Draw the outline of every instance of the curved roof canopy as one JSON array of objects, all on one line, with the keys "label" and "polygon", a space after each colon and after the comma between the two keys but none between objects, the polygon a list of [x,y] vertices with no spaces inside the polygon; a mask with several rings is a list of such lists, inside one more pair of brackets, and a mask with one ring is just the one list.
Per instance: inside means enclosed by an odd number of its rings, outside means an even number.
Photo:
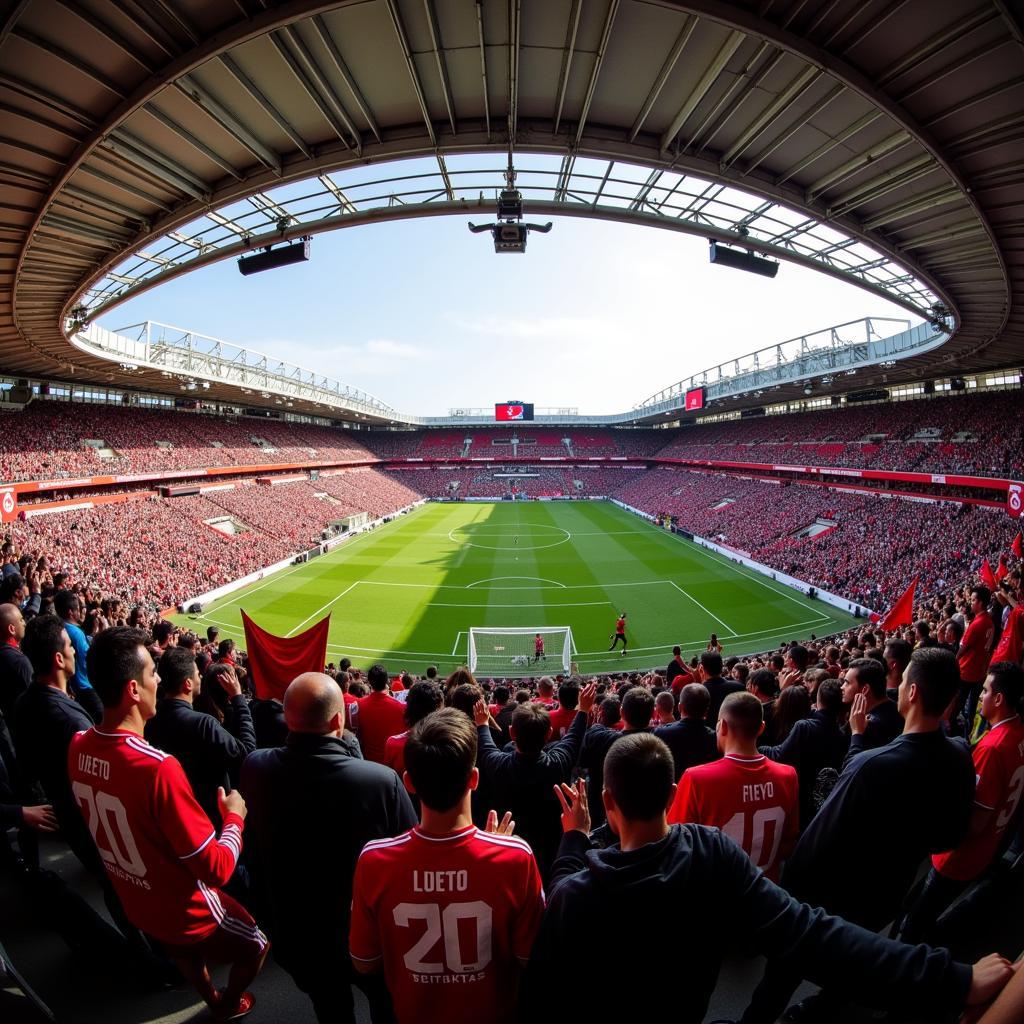
[{"label": "curved roof canopy", "polygon": [[[525,172],[532,154],[551,154],[543,172],[520,177],[530,210],[617,216],[747,239],[754,248],[830,267],[921,311],[937,300],[953,314],[954,334],[938,352],[906,360],[888,371],[889,380],[1018,363],[1024,331],[1024,30],[1007,0],[830,0],[659,2],[648,0],[356,0],[347,3],[165,0],[151,4],[21,0],[0,24],[0,359],[7,372],[107,377],[112,364],[72,347],[63,332],[72,306],[99,306],[127,288],[255,242],[257,234],[301,235],[316,218],[348,223],[390,215],[379,201],[462,213],[499,170],[510,145]],[[429,156],[433,169],[421,192],[394,169],[364,165]],[[125,384],[161,388],[136,374]]]}]

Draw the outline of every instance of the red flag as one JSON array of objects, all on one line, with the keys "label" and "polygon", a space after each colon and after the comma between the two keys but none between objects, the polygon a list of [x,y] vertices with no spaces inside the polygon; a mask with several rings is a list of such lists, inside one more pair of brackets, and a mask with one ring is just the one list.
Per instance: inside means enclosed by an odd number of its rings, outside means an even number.
[{"label": "red flag", "polygon": [[995,575],[995,579],[997,583],[1007,576],[1009,571],[1005,561],[1005,557],[1001,553]]},{"label": "red flag", "polygon": [[913,621],[913,607],[915,591],[920,577],[916,575],[909,587],[893,605],[879,623],[879,628],[883,630],[891,630],[904,625],[910,625]]},{"label": "red flag", "polygon": [[330,615],[295,637],[279,637],[259,627],[243,610],[242,614],[249,668],[257,698],[281,700],[290,682],[304,672],[324,672]]},{"label": "red flag", "polygon": [[1024,536],[1022,536],[1022,532],[1019,531],[1013,542],[1012,541],[1011,550],[1012,554],[1019,559],[1020,558],[1024,557]]},{"label": "red flag", "polygon": [[983,562],[980,571],[980,576],[983,584],[991,590],[996,589],[996,579],[987,558]]}]

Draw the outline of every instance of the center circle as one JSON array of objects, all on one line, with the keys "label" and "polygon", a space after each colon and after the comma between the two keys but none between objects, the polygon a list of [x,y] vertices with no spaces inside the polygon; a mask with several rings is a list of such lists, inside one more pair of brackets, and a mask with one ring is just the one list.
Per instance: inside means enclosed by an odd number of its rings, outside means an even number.
[{"label": "center circle", "polygon": [[[570,532],[558,527],[542,524],[524,524],[520,527],[479,524],[481,525],[468,524],[451,529],[447,535],[453,542],[465,545],[489,550],[514,552],[550,548],[567,542],[571,537]],[[551,531],[551,534],[535,536],[534,531]]]}]

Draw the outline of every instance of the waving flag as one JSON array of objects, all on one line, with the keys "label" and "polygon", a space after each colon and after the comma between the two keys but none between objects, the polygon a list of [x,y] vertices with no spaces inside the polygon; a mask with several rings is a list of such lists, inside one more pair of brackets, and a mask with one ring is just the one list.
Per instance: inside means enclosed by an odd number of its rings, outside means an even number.
[{"label": "waving flag", "polygon": [[991,590],[995,589],[997,581],[987,557],[983,562],[979,572],[983,584]]},{"label": "waving flag", "polygon": [[911,584],[881,620],[878,627],[884,630],[891,630],[904,625],[910,625],[913,621],[913,607],[915,591],[920,577],[916,575]]}]

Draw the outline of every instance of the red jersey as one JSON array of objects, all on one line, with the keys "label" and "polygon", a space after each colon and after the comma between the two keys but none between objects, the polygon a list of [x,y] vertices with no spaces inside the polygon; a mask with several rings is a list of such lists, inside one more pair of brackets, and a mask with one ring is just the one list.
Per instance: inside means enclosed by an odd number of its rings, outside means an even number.
[{"label": "red jersey", "polygon": [[616,624],[615,630],[617,635],[622,635],[625,631],[625,619],[621,617],[617,619]]},{"label": "red jersey", "polygon": [[971,622],[966,630],[958,656],[958,662],[962,680],[967,683],[978,683],[984,681],[989,663],[989,654],[994,633],[994,626],[987,612],[982,610]]},{"label": "red jersey", "polygon": [[370,964],[381,961],[399,1024],[444,1021],[448,1024],[477,1024],[481,1021],[505,1022],[514,1020],[521,965],[526,963],[542,917],[544,898],[539,872],[528,843],[516,837],[488,834],[471,826],[449,836],[433,836],[415,828],[396,838],[371,841],[364,847],[355,870],[349,947],[353,958]]},{"label": "red jersey", "polygon": [[968,836],[955,850],[933,856],[932,865],[939,873],[950,879],[968,881],[977,877],[992,861],[998,851],[1002,835],[1015,814],[1024,786],[1024,725],[1018,715],[999,723],[984,734],[974,749],[973,758],[976,774],[975,804],[993,812],[984,831],[975,836]]},{"label": "red jersey", "polygon": [[175,758],[156,749],[132,731],[105,733],[94,728],[76,735],[69,746],[68,769],[73,792],[129,920],[141,930],[168,944],[183,945],[198,942],[214,931],[225,915],[215,886],[224,885],[233,873],[241,851],[243,820],[234,813],[226,815],[219,839],[208,817],[196,801],[182,767]]},{"label": "red jersey", "polygon": [[1024,605],[1019,605],[1011,609],[1003,632],[992,655],[991,662],[1010,661],[1020,664],[1024,655]]},{"label": "red jersey", "polygon": [[571,726],[577,712],[577,709],[569,709],[560,707],[550,713],[550,720],[551,730],[549,734],[549,740],[557,740],[563,738]]},{"label": "red jersey", "polygon": [[535,639],[535,653],[544,653],[544,638],[538,635]]},{"label": "red jersey", "polygon": [[718,827],[743,848],[755,866],[761,868],[769,879],[778,881],[780,861],[793,850],[799,834],[799,801],[797,772],[794,767],[775,762],[762,755],[752,758],[726,755],[719,760],[688,769],[684,772],[668,815],[668,823],[692,823]]},{"label": "red jersey", "polygon": [[404,750],[408,736],[408,730],[399,734],[389,737],[386,742],[383,763],[391,768],[401,777],[405,770]]},{"label": "red jersey", "polygon": [[388,738],[405,730],[405,705],[382,691],[375,691],[364,697],[357,700],[358,712],[356,719],[358,726],[358,736],[365,759],[384,764],[385,745]]}]

